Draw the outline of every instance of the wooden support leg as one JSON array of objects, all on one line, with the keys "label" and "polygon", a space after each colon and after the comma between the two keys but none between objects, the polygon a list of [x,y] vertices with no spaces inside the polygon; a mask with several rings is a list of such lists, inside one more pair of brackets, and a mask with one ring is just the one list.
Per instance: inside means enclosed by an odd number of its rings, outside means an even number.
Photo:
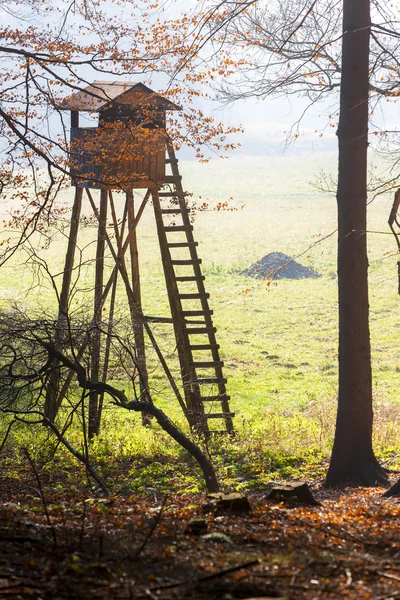
[{"label": "wooden support leg", "polygon": [[[62,286],[59,299],[59,306],[56,336],[56,344],[61,342],[63,335],[65,335],[66,322],[68,317],[68,306],[72,275],[74,265],[77,240],[82,203],[83,189],[77,187],[75,191],[74,205],[72,210],[70,228],[67,251],[64,268]],[[45,408],[44,411],[47,418],[53,423],[63,398],[59,391],[60,376],[58,363],[54,363],[54,368],[48,382],[46,394]]]},{"label": "wooden support leg", "polygon": [[[137,357],[140,380],[140,387],[141,397],[146,397],[148,394],[148,375],[146,361],[143,322],[140,321],[133,324],[134,335]],[[141,291],[138,252],[136,230],[135,228],[130,239],[131,276],[132,282],[132,289],[137,302],[141,309]],[[132,190],[126,191],[126,197],[128,213],[128,226],[130,230],[135,222],[134,199]],[[142,413],[142,423],[144,426],[148,425],[152,417],[146,413]]]},{"label": "wooden support leg", "polygon": [[[140,282],[138,266],[138,255],[136,239],[136,225],[137,219],[134,214],[133,197],[132,190],[126,192],[126,199],[124,215],[120,234],[118,226],[118,221],[112,192],[110,190],[110,204],[114,228],[115,237],[117,245],[117,254],[111,244],[109,236],[107,239],[110,249],[119,268],[125,287],[128,298],[132,327],[134,333],[136,352],[136,365],[139,375],[140,397],[151,403],[152,401],[148,386],[148,375],[145,354],[145,348],[143,331],[144,325],[144,321],[141,304]],[[130,247],[132,278],[130,283],[124,258],[126,241],[122,244],[124,227],[127,217],[129,233],[128,236],[129,241],[126,248]],[[143,414],[142,419],[144,425],[148,425],[151,416]]]},{"label": "wooden support leg", "polygon": [[[100,204],[97,245],[96,254],[95,277],[94,298],[94,314],[92,335],[91,378],[92,382],[100,381],[101,376],[100,369],[101,345],[101,325],[104,267],[105,234],[106,226],[108,198],[108,190],[102,189],[100,197]],[[93,438],[98,432],[98,427],[99,421],[98,417],[99,403],[98,393],[93,391],[89,394],[89,415],[88,432],[89,438]]]},{"label": "wooden support leg", "polygon": [[[111,253],[116,265],[113,274],[105,287],[102,300],[103,304],[110,289],[115,271],[118,270],[122,278],[126,291],[132,323],[141,323],[143,326],[164,369],[170,384],[173,389],[185,415],[188,417],[187,410],[178,388],[167,365],[150,327],[144,318],[140,304],[137,302],[127,270],[124,258],[126,250],[129,248],[130,241],[133,234],[143,212],[144,208],[150,197],[150,190],[148,190],[144,198],[127,236],[122,244],[122,234],[117,233],[117,229],[116,225],[117,221],[114,209],[111,194],[111,209],[113,213],[114,226],[118,249],[118,254],[115,250],[106,231],[105,236]],[[87,190],[88,197],[94,213],[99,222],[101,221],[100,216],[89,190]],[[151,403],[151,398],[149,390],[147,388],[145,398]],[[83,344],[77,359],[84,353],[85,347]]]},{"label": "wooden support leg", "polygon": [[[110,304],[108,318],[108,322],[106,338],[105,342],[104,359],[102,375],[102,382],[107,383],[108,370],[111,350],[111,341],[113,330],[113,324],[118,278],[118,271],[114,271],[113,275],[114,277],[111,292]],[[98,403],[96,419],[96,435],[98,435],[100,431],[101,420],[104,398],[104,392],[101,392],[98,397]]]}]

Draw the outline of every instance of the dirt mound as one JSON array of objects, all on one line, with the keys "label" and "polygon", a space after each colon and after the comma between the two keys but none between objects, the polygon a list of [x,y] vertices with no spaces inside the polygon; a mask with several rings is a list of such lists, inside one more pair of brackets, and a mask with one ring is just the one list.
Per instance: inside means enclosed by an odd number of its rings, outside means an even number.
[{"label": "dirt mound", "polygon": [[297,262],[289,256],[280,252],[273,252],[266,255],[243,272],[247,276],[276,279],[285,278],[290,279],[313,278],[318,278],[322,275],[310,268],[304,266]]}]

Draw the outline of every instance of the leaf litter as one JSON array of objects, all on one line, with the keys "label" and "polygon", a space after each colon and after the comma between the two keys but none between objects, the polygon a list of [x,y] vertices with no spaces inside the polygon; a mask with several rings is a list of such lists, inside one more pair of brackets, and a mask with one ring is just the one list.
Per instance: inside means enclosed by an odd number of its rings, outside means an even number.
[{"label": "leaf litter", "polygon": [[[254,492],[247,495],[253,511],[240,514],[203,510],[209,500],[202,494],[175,494],[166,498],[158,494],[102,497],[73,490],[46,490],[47,516],[38,493],[23,480],[4,478],[0,481],[0,597],[18,599],[39,598],[55,600],[90,598],[97,599],[158,599],[229,600],[256,598],[279,598],[312,600],[337,598],[387,600],[400,598],[400,542],[399,529],[400,505],[397,500],[382,498],[382,489],[325,490],[319,485],[313,485],[313,493],[322,506],[307,507],[295,502],[277,503],[267,498],[268,490]],[[207,536],[191,533],[188,523],[194,519],[206,520]]]}]

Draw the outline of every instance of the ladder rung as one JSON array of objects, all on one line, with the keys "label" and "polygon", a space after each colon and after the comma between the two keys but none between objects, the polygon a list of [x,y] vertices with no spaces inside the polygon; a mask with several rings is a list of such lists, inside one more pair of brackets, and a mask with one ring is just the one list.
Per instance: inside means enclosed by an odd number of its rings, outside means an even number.
[{"label": "ladder rung", "polygon": [[213,315],[213,310],[185,310],[187,311],[182,311],[182,316],[187,317],[191,317],[209,315]]},{"label": "ladder rung", "polygon": [[217,344],[192,344],[188,347],[192,350],[201,350],[199,351],[206,350],[219,349],[221,345]]},{"label": "ladder rung", "polygon": [[205,321],[203,320],[191,320],[185,319],[185,325],[205,325]]},{"label": "ladder rung", "polygon": [[186,328],[186,333],[190,335],[193,334],[203,334],[214,333],[218,330],[214,327],[201,327],[199,328]]},{"label": "ladder rung", "polygon": [[207,384],[226,384],[227,382],[228,381],[224,378],[212,377],[201,377],[193,381],[194,384],[198,384],[200,385]]},{"label": "ladder rung", "polygon": [[178,159],[166,159],[165,162],[167,164],[178,164]]},{"label": "ladder rung", "polygon": [[182,176],[177,176],[171,175],[173,176],[165,176],[163,180],[163,183],[166,184],[172,184],[182,180]]},{"label": "ladder rung", "polygon": [[188,282],[199,281],[203,281],[205,280],[205,276],[199,276],[201,277],[193,276],[176,276],[175,279],[175,281],[180,282]]},{"label": "ladder rung", "polygon": [[190,226],[180,225],[178,226],[165,226],[164,228],[165,232],[176,232],[189,231],[193,231],[193,226]]},{"label": "ladder rung", "polygon": [[229,432],[226,430],[209,430],[208,433],[211,434],[216,435],[221,434],[225,435]]},{"label": "ladder rung", "polygon": [[220,413],[211,413],[205,414],[205,418],[209,419],[220,418],[226,418],[224,419],[233,418],[235,415],[236,414],[232,412],[226,413],[222,412]]},{"label": "ladder rung", "polygon": [[211,401],[209,402],[219,401],[230,400],[231,397],[229,395],[225,394],[219,394],[221,395],[204,396],[200,396],[199,399],[200,401],[204,402]]},{"label": "ladder rung", "polygon": [[175,207],[177,208],[164,209],[160,209],[161,214],[173,214],[186,213],[190,213],[191,211],[191,209],[189,208],[185,208],[183,209],[179,207]]},{"label": "ladder rung", "polygon": [[218,366],[223,367],[224,365],[223,361],[195,361],[191,363],[192,367],[197,368],[212,368]]},{"label": "ladder rung", "polygon": [[198,246],[198,242],[191,241],[189,242],[181,242],[167,243],[167,246],[170,248],[179,248],[192,247],[196,247]]},{"label": "ladder rung", "polygon": [[[207,293],[184,293],[178,295],[179,299],[183,300],[190,299],[199,299],[208,298],[211,296]],[[180,280],[181,282],[181,279],[176,278],[176,280]],[[193,279],[196,280],[196,279],[197,278]]]},{"label": "ladder rung", "polygon": [[202,259],[190,259],[184,260],[176,259],[178,260],[173,259],[172,261],[171,259],[171,264],[176,266],[180,265],[182,266],[199,265],[202,263]]},{"label": "ladder rung", "polygon": [[185,197],[190,196],[190,194],[186,192],[170,191],[167,191],[163,192],[159,192],[159,197],[162,198],[174,198]]}]

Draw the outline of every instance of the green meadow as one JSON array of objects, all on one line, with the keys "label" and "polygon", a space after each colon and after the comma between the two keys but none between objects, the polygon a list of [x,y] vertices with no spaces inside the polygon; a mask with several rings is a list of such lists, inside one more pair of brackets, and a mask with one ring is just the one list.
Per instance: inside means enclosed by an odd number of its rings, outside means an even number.
[{"label": "green meadow", "polygon": [[[191,200],[198,208],[206,203],[208,209],[195,211],[194,225],[216,327],[237,433],[233,440],[224,437],[210,440],[208,449],[224,484],[229,489],[243,489],[287,476],[323,476],[333,439],[337,389],[337,289],[336,266],[336,208],[334,194],[321,193],[313,184],[319,169],[335,175],[336,159],[332,154],[215,160],[205,165],[181,160],[180,167],[185,189],[193,193]],[[396,246],[387,225],[392,195],[377,197],[369,206],[370,305],[375,413],[375,443],[378,456],[389,465],[396,464],[400,442],[399,396],[400,364],[397,339],[400,326]],[[154,425],[148,430],[141,428],[139,417],[107,405],[105,412],[103,432],[92,448],[93,458],[115,488],[141,489],[149,485],[161,490],[175,484],[177,489],[194,490],[202,486],[199,475],[186,456]],[[23,251],[0,270],[2,307],[12,300],[27,310],[55,316],[56,306],[50,283],[38,276],[37,269],[31,267]],[[148,205],[138,229],[138,237],[144,314],[154,316],[170,316],[152,211]],[[319,279],[279,280],[271,281],[243,276],[242,271],[270,252],[282,252],[322,274]],[[185,421],[152,351],[147,348],[152,390],[156,402],[174,421],[187,430]],[[61,274],[66,244],[66,235],[57,234],[49,247],[40,251],[54,274]],[[155,324],[152,329],[173,370],[177,374],[177,361],[171,325]],[[76,299],[76,303],[91,302],[93,264],[89,261],[82,266]],[[90,259],[94,252],[95,226],[89,226],[82,230],[80,245]],[[122,290],[118,298],[119,316],[128,313]],[[14,433],[16,437],[45,435],[36,431]],[[73,189],[63,193],[63,201],[72,203]],[[215,210],[218,204],[227,201],[231,210]],[[123,380],[114,383],[129,389]]]}]

